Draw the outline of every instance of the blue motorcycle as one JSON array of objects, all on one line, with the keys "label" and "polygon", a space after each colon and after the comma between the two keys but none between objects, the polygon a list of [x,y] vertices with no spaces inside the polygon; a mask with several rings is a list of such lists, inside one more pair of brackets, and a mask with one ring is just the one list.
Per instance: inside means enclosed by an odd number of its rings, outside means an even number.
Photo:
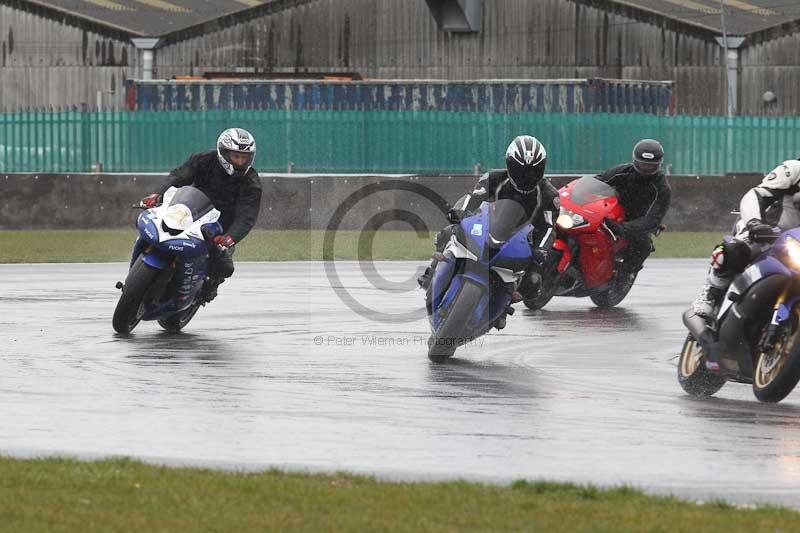
[{"label": "blue motorcycle", "polygon": [[196,187],[171,188],[164,193],[162,205],[141,212],[137,221],[138,237],[134,245],[128,274],[124,283],[118,282],[116,287],[123,290],[113,315],[113,327],[119,333],[128,334],[143,320],[156,320],[167,331],[177,332],[187,325],[205,301],[202,296],[202,288],[207,279],[210,254],[213,250],[211,240],[223,230],[218,222],[220,214],[206,195]]},{"label": "blue motorcycle", "polygon": [[427,312],[432,331],[429,341],[428,357],[435,362],[442,362],[453,355],[458,347],[488,332],[494,327],[501,329],[505,324],[506,315],[514,314],[511,304],[521,300],[521,295],[516,291],[519,281],[533,262],[533,255],[528,236],[533,228],[523,206],[514,200],[504,199],[490,203],[484,202],[476,214],[465,218],[458,225],[441,253],[433,254],[438,261],[426,297]]},{"label": "blue motorcycle", "polygon": [[762,242],[774,242],[773,246],[756,258],[743,273],[735,277],[716,313],[716,319],[710,323],[697,315],[690,309],[683,313],[683,321],[689,332],[680,355],[678,367],[678,380],[684,391],[695,396],[709,396],[714,394],[728,381],[752,384],[754,395],[761,402],[779,402],[792,391],[800,379],[800,227],[760,238]]}]

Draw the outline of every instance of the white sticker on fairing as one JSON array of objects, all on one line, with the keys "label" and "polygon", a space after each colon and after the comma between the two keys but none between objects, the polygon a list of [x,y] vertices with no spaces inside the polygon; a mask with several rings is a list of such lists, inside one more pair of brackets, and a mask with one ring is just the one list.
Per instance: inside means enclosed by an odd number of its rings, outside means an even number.
[{"label": "white sticker on fairing", "polygon": [[482,234],[482,224],[473,224],[471,231],[471,234],[477,236],[481,236]]}]

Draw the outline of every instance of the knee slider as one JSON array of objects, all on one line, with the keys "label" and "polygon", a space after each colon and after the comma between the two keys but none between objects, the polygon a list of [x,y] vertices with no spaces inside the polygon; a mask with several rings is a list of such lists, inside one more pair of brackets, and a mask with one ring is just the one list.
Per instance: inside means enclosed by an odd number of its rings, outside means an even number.
[{"label": "knee slider", "polygon": [[721,274],[732,273],[738,273],[744,270],[747,266],[750,260],[750,248],[745,242],[734,240],[722,244],[716,247],[711,256],[711,265],[713,269]]}]

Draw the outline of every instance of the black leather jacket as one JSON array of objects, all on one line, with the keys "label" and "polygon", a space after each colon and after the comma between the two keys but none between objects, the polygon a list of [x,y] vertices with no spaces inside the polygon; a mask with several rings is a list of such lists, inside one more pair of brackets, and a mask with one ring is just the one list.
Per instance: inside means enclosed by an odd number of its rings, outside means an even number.
[{"label": "black leather jacket", "polygon": [[237,242],[241,241],[251,230],[255,224],[259,213],[262,193],[261,183],[256,170],[251,167],[244,177],[238,178],[230,176],[224,171],[218,160],[215,149],[210,151],[193,154],[187,161],[170,172],[171,179],[158,191],[162,195],[168,188],[193,185],[206,194],[221,214],[219,221],[225,232]]},{"label": "black leather jacket", "polygon": [[466,201],[462,207],[463,198],[454,207],[468,213],[478,208],[483,201],[494,201],[500,199],[513,199],[521,204],[535,226],[552,225],[557,217],[559,209],[558,191],[545,177],[540,181],[535,190],[528,194],[522,194],[513,187],[509,181],[507,171],[503,170],[486,172],[478,181],[473,191],[466,196]]},{"label": "black leather jacket", "polygon": [[642,175],[637,172],[632,163],[617,165],[596,177],[610,185],[617,191],[626,214],[625,230],[640,233],[651,233],[657,230],[668,210],[671,199],[671,190],[664,174],[660,171],[653,175]]}]

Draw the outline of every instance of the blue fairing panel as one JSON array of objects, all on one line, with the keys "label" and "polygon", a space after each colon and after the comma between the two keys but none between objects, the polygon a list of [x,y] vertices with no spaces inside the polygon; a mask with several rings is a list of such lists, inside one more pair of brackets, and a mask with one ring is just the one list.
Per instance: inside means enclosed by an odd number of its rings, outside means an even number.
[{"label": "blue fairing panel", "polygon": [[162,270],[169,267],[171,265],[173,258],[162,254],[157,252],[151,252],[143,254],[143,261],[150,266],[154,268]]},{"label": "blue fairing panel", "polygon": [[158,231],[154,223],[147,212],[144,212],[139,215],[137,222],[137,228],[141,236],[146,242],[153,243],[158,243]]}]

